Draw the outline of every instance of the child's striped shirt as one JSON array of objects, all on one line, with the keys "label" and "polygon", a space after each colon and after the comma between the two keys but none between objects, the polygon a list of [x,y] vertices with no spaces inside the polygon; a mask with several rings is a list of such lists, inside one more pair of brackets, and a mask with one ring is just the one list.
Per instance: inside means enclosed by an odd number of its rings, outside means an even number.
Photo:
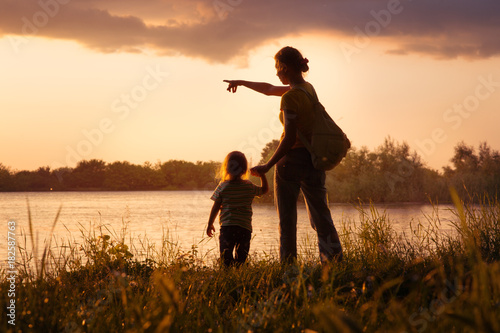
[{"label": "child's striped shirt", "polygon": [[252,231],[252,210],[251,205],[254,197],[262,195],[262,188],[252,183],[251,181],[238,179],[233,181],[225,181],[220,183],[212,194],[211,199],[215,201],[221,201],[220,220],[221,226],[239,226]]}]

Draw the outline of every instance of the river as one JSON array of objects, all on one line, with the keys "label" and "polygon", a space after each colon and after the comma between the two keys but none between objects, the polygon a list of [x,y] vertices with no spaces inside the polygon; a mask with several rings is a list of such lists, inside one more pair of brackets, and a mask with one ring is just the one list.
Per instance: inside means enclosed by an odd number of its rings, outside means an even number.
[{"label": "river", "polygon": [[[51,240],[51,249],[69,243],[80,244],[84,235],[95,232],[98,236],[100,231],[113,237],[119,237],[124,231],[127,241],[135,245],[133,252],[138,253],[151,246],[161,247],[162,239],[167,239],[180,247],[184,251],[189,251],[194,245],[200,257],[208,257],[218,254],[218,239],[205,236],[205,231],[210,209],[212,204],[209,191],[149,191],[145,192],[26,192],[0,193],[0,222],[4,241],[7,235],[7,228],[15,223],[16,244],[30,249],[28,204],[35,236],[38,240],[38,255],[44,249],[44,242],[48,242],[58,210],[62,207]],[[452,229],[447,221],[453,220],[452,206],[443,205],[438,208],[428,204],[388,204],[375,206],[380,214],[386,213],[396,232],[410,232],[410,222],[426,224],[429,217],[438,212],[442,223],[443,233]],[[277,215],[273,204],[253,204],[253,224],[254,228],[251,252],[255,255],[269,255],[277,256],[279,234]],[[339,232],[341,223],[355,223],[360,221],[360,208],[350,204],[332,204],[331,209],[334,222]],[[304,205],[299,205],[298,224],[299,245],[304,244],[312,245],[316,243],[316,236],[309,223]],[[0,256],[3,267],[7,260],[7,242],[1,241]],[[369,211],[369,206],[363,208]]]}]

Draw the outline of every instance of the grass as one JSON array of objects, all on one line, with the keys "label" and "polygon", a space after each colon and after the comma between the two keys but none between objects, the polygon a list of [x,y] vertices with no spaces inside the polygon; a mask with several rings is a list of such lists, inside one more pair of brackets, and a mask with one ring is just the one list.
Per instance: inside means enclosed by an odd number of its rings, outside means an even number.
[{"label": "grass", "polygon": [[[456,218],[453,234],[445,235],[440,231],[441,221],[437,213],[426,217],[429,223],[412,225],[410,234],[398,234],[393,230],[389,217],[372,206],[367,210],[360,207],[359,221],[344,221],[340,229],[345,258],[342,263],[322,266],[316,261],[316,247],[310,244],[296,265],[281,266],[277,257],[269,254],[263,258],[250,258],[249,264],[238,269],[220,269],[216,263],[206,265],[207,258],[200,258],[195,246],[187,254],[181,251],[165,232],[162,247],[156,248],[143,239],[136,248],[126,238],[126,231],[117,234],[105,229],[82,229],[83,243],[47,244],[40,260],[21,246],[18,279],[16,289],[16,327],[7,324],[6,309],[2,306],[1,327],[9,332],[293,332],[500,332],[500,203],[496,200],[484,200],[478,205],[463,204],[455,194]],[[2,270],[0,297],[7,303],[8,283]],[[31,237],[36,244],[30,220]]]}]

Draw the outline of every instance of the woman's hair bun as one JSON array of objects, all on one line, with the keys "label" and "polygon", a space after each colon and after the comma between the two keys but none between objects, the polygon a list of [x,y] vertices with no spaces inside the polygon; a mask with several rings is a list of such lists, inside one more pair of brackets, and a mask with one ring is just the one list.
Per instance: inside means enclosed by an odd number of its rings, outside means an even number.
[{"label": "woman's hair bun", "polygon": [[307,72],[309,69],[308,63],[309,61],[307,58],[303,58],[301,61],[301,71],[303,72]]}]

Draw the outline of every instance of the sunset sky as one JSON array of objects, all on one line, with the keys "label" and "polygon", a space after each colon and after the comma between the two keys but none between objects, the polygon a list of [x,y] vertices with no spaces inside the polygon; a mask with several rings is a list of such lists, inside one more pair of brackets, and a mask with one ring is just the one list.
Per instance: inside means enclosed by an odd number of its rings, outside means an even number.
[{"label": "sunset sky", "polygon": [[0,163],[14,170],[34,170],[42,166],[73,167],[82,159],[101,159],[107,162],[126,161],[138,164],[176,159],[191,161],[222,160],[229,151],[241,150],[256,164],[266,143],[279,137],[282,129],[278,121],[279,98],[262,95],[241,87],[234,95],[226,91],[225,79],[243,79],[280,84],[275,72],[273,56],[282,46],[297,47],[310,62],[306,80],[314,85],[323,104],[357,147],[376,148],[389,136],[399,142],[407,142],[431,168],[437,169],[450,164],[454,146],[461,141],[476,146],[483,141],[500,151],[500,2],[495,0],[339,0],[335,1],[257,0],[143,0],[0,0],[0,113]]}]

